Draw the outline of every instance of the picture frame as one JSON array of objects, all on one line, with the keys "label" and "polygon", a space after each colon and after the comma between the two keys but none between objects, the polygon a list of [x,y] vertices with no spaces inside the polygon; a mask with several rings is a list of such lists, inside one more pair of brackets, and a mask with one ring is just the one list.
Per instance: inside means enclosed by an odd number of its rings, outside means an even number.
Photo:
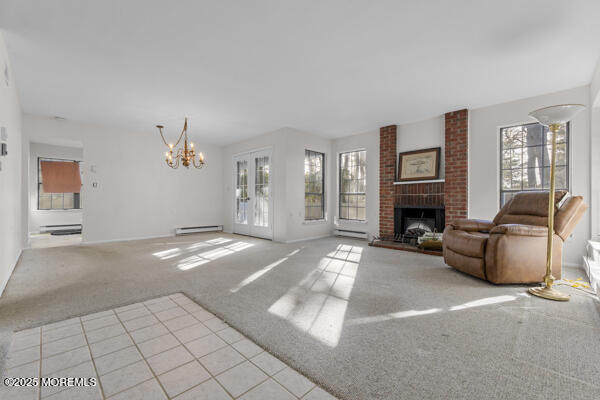
[{"label": "picture frame", "polygon": [[397,181],[402,182],[408,181],[429,180],[434,180],[439,179],[439,172],[441,148],[437,147],[435,148],[431,148],[406,152],[399,153],[398,160],[398,164]]}]

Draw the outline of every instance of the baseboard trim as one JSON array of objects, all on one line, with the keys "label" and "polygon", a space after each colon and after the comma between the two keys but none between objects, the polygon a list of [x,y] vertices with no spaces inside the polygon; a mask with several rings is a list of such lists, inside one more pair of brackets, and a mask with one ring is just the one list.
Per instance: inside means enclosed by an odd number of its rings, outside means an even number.
[{"label": "baseboard trim", "polygon": [[23,248],[19,250],[19,251],[15,261],[10,269],[10,271],[5,281],[1,283],[0,290],[0,297],[2,296],[11,277],[20,259],[23,252]]},{"label": "baseboard trim", "polygon": [[578,268],[583,269],[583,265],[579,263],[572,263],[564,262],[563,261],[562,266],[572,268]]},{"label": "baseboard trim", "polygon": [[132,241],[163,238],[171,237],[175,237],[175,236],[174,232],[173,234],[159,235],[148,236],[142,237],[124,238],[116,239],[101,240],[91,241],[82,241],[82,245],[102,244],[105,243],[123,242]]},{"label": "baseboard trim", "polygon": [[289,244],[301,242],[305,241],[314,240],[330,237],[333,236],[330,234],[325,235],[317,236],[305,238],[292,240],[286,241],[283,243],[288,244]]}]

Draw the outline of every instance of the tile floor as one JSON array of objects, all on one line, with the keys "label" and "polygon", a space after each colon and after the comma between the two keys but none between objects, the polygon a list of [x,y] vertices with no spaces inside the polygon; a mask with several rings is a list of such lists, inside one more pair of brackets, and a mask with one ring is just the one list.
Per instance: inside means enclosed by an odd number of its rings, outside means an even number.
[{"label": "tile floor", "polygon": [[71,377],[96,378],[100,384],[86,387],[50,386],[19,388],[2,387],[0,395],[4,399],[79,399],[152,400],[157,399],[202,400],[240,399],[249,400],[335,400],[335,398],[298,373],[182,294],[171,295],[67,320],[15,333],[3,377]]}]

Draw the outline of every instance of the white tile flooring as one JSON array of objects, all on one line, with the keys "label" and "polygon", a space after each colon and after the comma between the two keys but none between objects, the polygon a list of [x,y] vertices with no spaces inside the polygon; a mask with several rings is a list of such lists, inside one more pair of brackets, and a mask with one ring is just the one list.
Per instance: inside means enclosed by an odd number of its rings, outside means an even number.
[{"label": "white tile flooring", "polygon": [[171,295],[15,333],[3,377],[94,377],[100,383],[93,387],[38,387],[18,388],[2,387],[0,395],[4,399],[77,399],[152,400],[157,399],[202,400],[242,399],[247,400],[335,400],[335,398],[298,373],[182,294]]}]

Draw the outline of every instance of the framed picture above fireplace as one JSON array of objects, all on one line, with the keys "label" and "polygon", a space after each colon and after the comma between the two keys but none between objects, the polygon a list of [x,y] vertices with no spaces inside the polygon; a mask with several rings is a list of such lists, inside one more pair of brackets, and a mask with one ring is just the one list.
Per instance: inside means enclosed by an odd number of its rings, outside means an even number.
[{"label": "framed picture above fireplace", "polygon": [[439,173],[440,155],[441,147],[433,148],[399,153],[398,164],[398,172],[397,181],[434,180],[439,178]]}]

